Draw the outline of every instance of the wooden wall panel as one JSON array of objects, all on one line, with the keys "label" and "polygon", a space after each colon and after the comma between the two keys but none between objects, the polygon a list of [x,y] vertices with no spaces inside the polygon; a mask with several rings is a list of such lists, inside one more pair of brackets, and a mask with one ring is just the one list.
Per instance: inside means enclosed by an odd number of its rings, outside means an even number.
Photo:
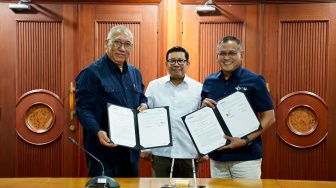
[{"label": "wooden wall panel", "polygon": [[[1,171],[5,174],[0,177],[31,176],[51,176],[55,177],[64,176],[75,176],[77,172],[76,167],[77,163],[76,154],[72,152],[72,145],[69,141],[64,142],[68,135],[74,136],[77,133],[69,131],[68,127],[70,123],[68,105],[69,88],[70,82],[68,82],[69,77],[73,77],[72,73],[75,60],[74,46],[75,40],[74,35],[74,20],[76,13],[76,6],[71,5],[39,4],[33,4],[31,11],[13,11],[8,8],[8,4],[0,4],[1,12],[7,15],[5,25],[1,27],[1,36],[5,37],[0,39],[7,47],[2,49],[1,54],[6,60],[0,62],[7,62],[9,66],[1,66],[1,69],[7,74],[1,74],[1,83],[5,80],[10,80],[11,86],[6,86],[5,89],[10,97],[0,91],[1,100],[7,100],[10,105],[6,107],[6,115],[12,119],[11,121],[5,120],[6,130],[1,130],[1,138],[5,138],[7,134],[11,139],[6,139],[7,144],[0,147],[5,150],[0,155],[9,157],[6,165],[0,165]],[[35,120],[36,130],[30,126],[32,122],[28,123],[25,120],[29,119],[27,115],[29,107],[41,106],[41,102],[45,107],[48,106],[53,111],[55,116],[47,116],[51,114],[39,114]],[[43,128],[43,132],[38,128],[41,118],[51,117],[51,125],[47,128]],[[71,148],[65,155],[66,148]]]},{"label": "wooden wall panel", "polygon": [[61,21],[46,21],[18,20],[17,23],[17,45],[18,49],[17,53],[18,57],[17,66],[17,99],[26,92],[37,89],[45,89],[51,91],[62,98],[61,88],[62,74],[62,55],[61,50],[63,45],[62,40],[63,29]]},{"label": "wooden wall panel", "polygon": [[[54,93],[56,101],[63,101],[57,100],[59,95],[63,95],[62,90],[62,61],[62,38],[63,30],[61,21],[37,21],[29,20],[30,21],[17,20],[17,52],[18,56],[17,65],[17,93],[20,98],[17,108],[16,115],[17,116],[16,127],[19,135],[22,140],[18,138],[17,152],[16,176],[22,177],[33,176],[39,177],[48,176],[61,176],[60,164],[61,160],[61,148],[60,144],[44,144],[54,142],[55,138],[59,137],[63,129],[62,118],[63,120],[63,114],[51,117],[56,123],[49,125],[50,128],[44,133],[32,133],[29,125],[24,123],[29,117],[23,118],[18,116],[26,116],[28,112],[27,109],[32,107],[38,102],[43,101],[43,104],[50,105],[52,112],[58,114],[62,111],[62,106],[58,108],[52,104],[52,100],[43,100],[43,95],[36,95],[35,99],[31,94],[21,98],[25,93],[35,90],[34,94],[38,94],[38,89],[44,89]],[[40,127],[43,120],[47,115],[40,112],[33,112],[39,115],[38,119],[34,118],[36,127]],[[49,172],[40,169],[56,169]],[[37,147],[30,144],[40,145]],[[35,166],[32,169],[30,165]]]},{"label": "wooden wall panel", "polygon": [[280,98],[295,91],[309,91],[314,93],[321,97],[322,99],[327,100],[327,79],[328,75],[327,68],[327,54],[328,32],[328,20],[315,20],[313,21],[303,21],[291,22],[281,21],[280,25],[279,38],[279,67],[279,84]]},{"label": "wooden wall panel", "polygon": [[328,132],[328,110],[323,100],[313,93],[305,91],[297,92],[287,95],[282,99],[280,104],[277,108],[277,131],[279,138],[277,146],[278,175],[277,178],[286,179],[300,179],[323,180],[327,180],[328,176],[328,147],[326,147],[326,139]]},{"label": "wooden wall panel", "polygon": [[329,89],[327,90],[328,96],[328,104],[329,102],[328,111],[328,135],[327,140],[328,154],[327,158],[328,162],[328,179],[335,181],[336,179],[336,161],[334,160],[336,157],[336,153],[334,149],[336,144],[336,128],[335,124],[336,120],[336,96],[335,98],[336,88],[335,86],[336,76],[335,72],[336,68],[336,52],[335,54],[336,48],[336,9],[336,3],[331,3],[329,10],[330,10],[329,15],[330,16],[329,23],[329,27],[328,50],[328,69],[327,67],[329,73],[327,79],[327,84]]},{"label": "wooden wall panel", "polygon": [[277,156],[278,170],[278,174],[277,179],[285,179],[306,180],[328,180],[328,168],[327,145],[325,141],[321,143],[316,147],[299,149],[284,144],[282,140],[278,138],[277,142],[279,143],[277,146]]},{"label": "wooden wall panel", "polygon": [[[328,121],[328,108],[331,104],[328,101],[329,96],[328,91],[330,86],[328,83],[329,66],[328,55],[330,29],[329,16],[329,5],[318,5],[311,4],[309,5],[277,5],[278,15],[272,18],[280,23],[272,25],[278,28],[277,34],[269,33],[275,38],[267,38],[272,40],[277,37],[277,77],[276,86],[277,90],[276,103],[277,116],[278,120],[276,123],[277,131],[276,157],[277,161],[277,167],[276,178],[285,179],[299,179],[322,180],[328,180],[329,168],[328,154],[330,148],[327,147]],[[312,131],[302,132],[296,130],[292,130],[289,120],[292,116],[291,112],[298,107],[302,107],[306,109],[310,109],[315,115],[316,126]],[[301,118],[300,127],[305,129],[309,127],[308,123],[305,118],[305,112],[295,118]],[[300,93],[296,98],[291,99],[290,95],[296,95]],[[316,5],[320,8],[316,9]]]},{"label": "wooden wall panel", "polygon": [[16,140],[15,123],[15,119],[13,115],[15,114],[16,95],[15,84],[15,57],[13,54],[16,44],[13,39],[15,36],[11,35],[13,32],[13,28],[17,27],[14,22],[9,21],[15,18],[9,9],[7,4],[0,3],[0,19],[1,17],[0,26],[0,39],[1,43],[0,48],[0,177],[15,177],[15,144]]},{"label": "wooden wall panel", "polygon": [[58,177],[62,174],[63,166],[59,164],[62,159],[62,146],[61,139],[58,139],[52,143],[48,145],[43,146],[39,146],[30,144],[18,137],[17,142],[18,147],[16,161],[17,161],[16,168],[16,177]]}]

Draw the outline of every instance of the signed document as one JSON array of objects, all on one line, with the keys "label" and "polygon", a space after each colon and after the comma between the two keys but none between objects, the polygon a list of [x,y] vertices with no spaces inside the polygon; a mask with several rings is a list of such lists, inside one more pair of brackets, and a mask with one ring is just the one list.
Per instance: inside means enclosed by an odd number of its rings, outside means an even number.
[{"label": "signed document", "polygon": [[259,129],[260,123],[250,105],[244,93],[240,92],[236,92],[218,101],[217,102],[217,108],[227,127],[232,137],[242,137],[247,135]]},{"label": "signed document", "polygon": [[226,144],[226,140],[224,137],[224,132],[214,113],[212,108],[208,107],[205,107],[193,113],[188,115],[184,118],[184,122],[200,154],[206,154]]},{"label": "signed document", "polygon": [[251,107],[244,93],[238,91],[228,96],[217,101],[217,104],[215,110],[207,106],[202,108],[187,115],[182,117],[182,119],[197,149],[200,154],[205,155],[212,151],[217,149],[222,146],[228,144],[228,141],[223,137],[226,135],[233,137],[243,137],[262,128],[259,121]]},{"label": "signed document", "polygon": [[169,115],[169,107],[161,107],[157,108],[147,109],[142,112],[138,113],[137,110],[131,109],[108,103],[109,132],[109,137],[111,141],[115,144],[132,148],[141,150],[142,149],[161,147],[172,146],[172,142],[171,129]]}]

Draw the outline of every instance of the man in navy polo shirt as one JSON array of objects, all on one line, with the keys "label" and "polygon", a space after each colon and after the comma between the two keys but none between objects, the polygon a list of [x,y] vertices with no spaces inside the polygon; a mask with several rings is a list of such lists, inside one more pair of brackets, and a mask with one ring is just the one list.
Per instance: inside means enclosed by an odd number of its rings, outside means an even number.
[{"label": "man in navy polo shirt", "polygon": [[261,175],[262,149],[262,143],[261,134],[267,130],[275,121],[274,108],[268,91],[263,76],[252,72],[242,67],[241,64],[244,54],[242,47],[241,41],[235,37],[227,36],[220,40],[217,47],[217,62],[221,68],[221,70],[212,74],[205,78],[201,94],[202,100],[202,106],[209,106],[215,109],[216,101],[233,93],[240,89],[244,89],[244,92],[251,105],[254,112],[260,115],[261,130],[254,132],[242,138],[225,136],[225,139],[229,140],[231,143],[210,153],[209,152],[211,176],[214,178],[236,178],[259,179]]}]

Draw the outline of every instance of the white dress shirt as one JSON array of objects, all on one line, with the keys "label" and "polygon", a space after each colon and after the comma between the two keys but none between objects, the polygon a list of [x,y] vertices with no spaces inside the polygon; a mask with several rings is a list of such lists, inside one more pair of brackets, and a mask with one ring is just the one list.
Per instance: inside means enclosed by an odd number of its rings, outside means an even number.
[{"label": "white dress shirt", "polygon": [[185,75],[183,82],[176,86],[170,81],[170,76],[168,75],[157,79],[150,82],[146,90],[145,94],[148,98],[148,104],[149,108],[167,106],[169,106],[170,119],[172,135],[173,147],[164,147],[151,149],[153,155],[165,157],[176,158],[197,158],[198,154],[196,149],[181,118],[183,116],[196,110],[200,108],[202,84],[196,81]]}]

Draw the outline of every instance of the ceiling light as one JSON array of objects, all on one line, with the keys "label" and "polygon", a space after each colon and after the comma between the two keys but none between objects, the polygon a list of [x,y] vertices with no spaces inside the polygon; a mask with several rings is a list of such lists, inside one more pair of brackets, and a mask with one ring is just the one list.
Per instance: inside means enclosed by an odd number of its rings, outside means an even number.
[{"label": "ceiling light", "polygon": [[210,5],[215,5],[213,1],[212,0],[208,0],[205,4],[204,6],[200,7],[196,7],[196,12],[199,13],[207,13],[216,11],[216,8],[213,6],[207,6]]},{"label": "ceiling light", "polygon": [[9,8],[13,10],[30,10],[31,6],[30,8],[30,5],[26,4],[23,3],[29,3],[32,1],[30,0],[21,0],[16,4],[9,4]]}]

